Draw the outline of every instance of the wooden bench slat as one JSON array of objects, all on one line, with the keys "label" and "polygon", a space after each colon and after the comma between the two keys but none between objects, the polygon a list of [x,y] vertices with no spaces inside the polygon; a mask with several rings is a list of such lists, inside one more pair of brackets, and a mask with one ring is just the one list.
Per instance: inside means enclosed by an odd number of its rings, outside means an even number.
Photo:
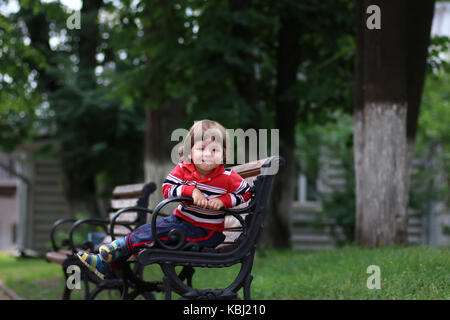
[{"label": "wooden bench slat", "polygon": [[116,237],[119,236],[124,236],[128,235],[131,231],[127,227],[119,225],[115,225],[117,226],[114,226],[114,234]]},{"label": "wooden bench slat", "polygon": [[[121,213],[119,217],[116,220],[116,222],[131,222],[135,221],[138,214],[136,211],[128,211],[130,212],[125,212]],[[112,221],[112,219],[116,213],[117,212],[111,212],[110,211],[109,216],[110,221]]]},{"label": "wooden bench slat", "polygon": [[51,251],[46,253],[45,257],[48,262],[54,262],[52,263],[62,264],[63,262],[67,257],[67,256],[72,254],[72,251],[67,249],[62,249],[58,251]]},{"label": "wooden bench slat", "polygon": [[125,185],[117,186],[114,188],[113,193],[114,197],[119,198],[125,198],[138,197],[142,195],[143,193],[143,188],[145,185],[145,183],[141,183],[139,184]]},{"label": "wooden bench slat", "polygon": [[132,207],[137,205],[138,199],[136,198],[128,198],[126,199],[112,199],[110,202],[110,208],[114,210],[117,210],[129,207]]},{"label": "wooden bench slat", "polygon": [[52,263],[62,264],[63,262],[67,257],[68,256],[59,252],[53,251],[51,252],[47,252],[45,257],[48,262],[54,262]]},{"label": "wooden bench slat", "polygon": [[256,176],[256,175],[260,174],[262,165],[268,160],[266,159],[260,159],[262,160],[258,160],[251,162],[247,163],[230,167],[229,168],[239,174],[244,178]]}]

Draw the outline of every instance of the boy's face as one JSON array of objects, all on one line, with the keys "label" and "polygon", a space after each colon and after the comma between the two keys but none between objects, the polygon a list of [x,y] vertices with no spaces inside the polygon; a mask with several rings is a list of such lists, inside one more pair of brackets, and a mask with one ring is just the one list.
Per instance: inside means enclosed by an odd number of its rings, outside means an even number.
[{"label": "boy's face", "polygon": [[208,140],[201,140],[196,142],[192,148],[190,156],[191,160],[194,164],[198,171],[205,172],[209,172],[215,169],[219,165],[223,163],[223,149],[220,143],[219,143],[210,139]]}]

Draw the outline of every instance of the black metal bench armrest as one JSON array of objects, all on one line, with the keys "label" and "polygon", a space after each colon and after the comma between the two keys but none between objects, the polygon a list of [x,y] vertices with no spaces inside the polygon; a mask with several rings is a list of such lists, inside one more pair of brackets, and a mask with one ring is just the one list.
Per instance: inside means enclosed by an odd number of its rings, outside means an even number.
[{"label": "black metal bench armrest", "polygon": [[106,234],[107,232],[107,225],[109,224],[109,220],[105,219],[93,218],[84,218],[86,219],[81,219],[76,221],[72,226],[69,232],[69,244],[71,251],[72,249],[73,254],[76,254],[76,249],[74,245],[73,239],[73,235],[74,233],[78,228],[80,226],[83,224],[88,224],[97,225],[103,227],[103,228]]},{"label": "black metal bench armrest", "polygon": [[88,218],[77,220],[72,226],[69,233],[69,238],[68,240],[70,248],[75,255],[76,249],[74,245],[73,239],[73,235],[77,228],[83,224],[87,224],[96,225],[103,227],[105,233],[108,233],[108,224],[109,226],[109,233],[112,239],[115,240],[114,229],[115,225],[120,225],[126,227],[132,231],[132,229],[130,226],[134,225],[138,219],[137,217],[135,221],[125,222],[123,221],[117,222],[117,220],[122,213],[130,211],[143,211],[148,213],[152,213],[152,210],[146,208],[140,207],[129,207],[120,210],[115,214],[111,220],[106,219],[92,218]]},{"label": "black metal bench armrest", "polygon": [[[124,208],[116,212],[111,220],[110,227],[110,229],[109,229],[112,240],[115,240],[114,228],[116,224],[120,224],[120,225],[128,227],[137,223],[139,219],[139,215],[137,215],[135,220],[134,221],[122,222],[117,222],[117,220],[120,216],[122,214],[126,212],[132,211],[136,211],[149,213],[152,214],[153,210],[142,207],[136,206],[132,207],[130,207]],[[132,231],[131,228],[130,231]]]},{"label": "black metal bench armrest", "polygon": [[58,251],[60,248],[57,246],[55,238],[55,234],[57,230],[61,225],[69,223],[73,223],[77,220],[73,218],[66,218],[64,219],[60,219],[56,221],[55,222],[52,227],[50,234],[51,244],[52,242],[52,247],[54,251]]},{"label": "black metal bench armrest", "polygon": [[[179,230],[174,229],[169,233],[168,238],[168,242],[175,242],[175,245],[169,245],[161,241],[156,235],[156,221],[161,209],[168,204],[172,202],[179,202],[186,201],[193,202],[192,197],[181,196],[179,197],[174,197],[166,199],[160,202],[153,211],[152,217],[151,228],[154,241],[159,247],[169,250],[177,250],[181,248],[184,244],[184,237],[183,233]],[[243,218],[238,214],[246,213],[252,211],[255,206],[254,198],[252,198],[249,205],[243,208],[237,209],[233,209],[223,208],[219,211],[223,211],[227,214],[232,215],[237,218],[245,230],[245,222]]]}]

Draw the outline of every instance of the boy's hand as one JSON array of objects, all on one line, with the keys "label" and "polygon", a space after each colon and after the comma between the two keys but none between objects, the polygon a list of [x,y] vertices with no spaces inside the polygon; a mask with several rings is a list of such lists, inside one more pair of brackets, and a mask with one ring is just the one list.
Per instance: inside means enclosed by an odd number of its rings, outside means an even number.
[{"label": "boy's hand", "polygon": [[216,210],[220,210],[224,205],[222,201],[216,198],[213,198],[208,200],[207,208],[209,209]]},{"label": "boy's hand", "polygon": [[194,205],[199,207],[206,208],[207,208],[208,204],[208,201],[201,191],[196,188],[195,187],[192,193],[192,197],[194,202]]}]

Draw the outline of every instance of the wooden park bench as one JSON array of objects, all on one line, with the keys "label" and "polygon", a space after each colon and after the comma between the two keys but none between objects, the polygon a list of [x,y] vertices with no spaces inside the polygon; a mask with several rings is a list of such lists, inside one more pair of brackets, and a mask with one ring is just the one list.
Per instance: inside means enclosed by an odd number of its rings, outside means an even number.
[{"label": "wooden park bench", "polygon": [[[116,237],[124,236],[140,225],[146,223],[147,211],[141,211],[141,209],[148,209],[150,195],[156,190],[156,186],[153,182],[136,184],[116,186],[113,191],[113,197],[110,201],[108,210],[109,214],[109,219],[88,218],[78,220],[71,218],[57,220],[52,227],[50,236],[53,250],[46,253],[46,261],[62,265],[63,272],[66,279],[69,275],[67,272],[69,266],[78,266],[81,271],[81,279],[84,285],[84,299],[94,299],[102,290],[111,289],[116,289],[121,291],[123,287],[123,282],[121,278],[103,281],[91,273],[87,269],[79,260],[75,254],[80,250],[92,252],[98,252],[98,249],[101,244],[110,242]],[[82,225],[89,225],[100,226],[104,232],[104,237],[101,242],[97,243],[87,240],[81,244],[74,243],[74,235]],[[70,229],[66,238],[58,243],[55,237],[64,225],[70,225]],[[69,299],[72,291],[65,285],[63,299]],[[134,272],[138,275],[142,275],[142,266],[136,264]],[[121,212],[121,209],[128,208],[132,206],[137,209],[132,212]],[[95,288],[91,291],[89,289],[89,283],[94,284]]]},{"label": "wooden park bench", "polygon": [[[250,288],[253,277],[251,273],[257,240],[261,229],[263,217],[273,178],[280,166],[284,164],[284,159],[277,156],[231,167],[236,172],[246,179],[253,189],[253,196],[248,202],[231,209],[222,209],[225,213],[225,230],[226,240],[216,248],[201,248],[192,242],[185,242],[183,232],[176,229],[169,231],[169,242],[163,242],[155,236],[155,242],[138,252],[138,260],[142,265],[159,264],[164,274],[163,280],[166,299],[171,299],[173,290],[184,299],[236,299],[238,291],[242,288],[244,299],[251,299]],[[222,289],[196,289],[192,287],[192,273],[190,281],[185,284],[183,277],[176,273],[175,267],[182,266],[188,270],[196,270],[193,268],[221,268],[230,266],[241,263],[240,271],[230,285]],[[185,201],[194,201],[189,197],[172,197],[164,200],[158,204],[154,210],[147,212],[152,213],[152,233],[156,235],[156,222],[159,216],[164,216],[161,210],[170,203]]]},{"label": "wooden park bench", "polygon": [[[191,242],[186,243],[182,232],[177,229],[171,230],[168,237],[168,242],[162,242],[156,236],[154,242],[127,260],[120,262],[120,273],[116,279],[99,281],[93,279],[94,275],[87,271],[83,272],[86,282],[90,281],[96,284],[95,289],[91,292],[86,291],[85,298],[94,299],[98,293],[105,289],[118,289],[121,293],[123,299],[133,299],[140,295],[148,299],[154,298],[152,292],[164,290],[166,299],[170,299],[173,290],[185,299],[200,299],[204,298],[227,299],[237,298],[237,291],[244,288],[244,299],[250,299],[251,272],[256,245],[273,177],[279,166],[283,165],[284,161],[281,157],[273,157],[231,167],[230,168],[242,176],[252,187],[253,195],[249,201],[231,209],[222,209],[225,213],[225,241],[215,248],[202,248]],[[196,267],[221,268],[229,266],[241,263],[241,268],[235,280],[226,289],[213,289],[197,290],[192,287],[192,277]],[[139,205],[127,207],[123,207],[114,214],[111,220],[100,222],[104,225],[108,222],[112,241],[117,233],[111,231],[116,228],[118,223],[122,227],[127,226],[128,222],[116,220],[118,216],[139,212],[140,222],[145,223],[147,213],[152,215],[152,233],[156,234],[156,222],[159,216],[168,216],[162,210],[167,204],[184,201],[192,201],[191,197],[173,197],[161,201],[154,210]],[[73,223],[68,241],[71,246],[71,252],[64,252],[63,268],[65,275],[67,266],[72,263],[85,268],[79,261],[74,261],[76,250],[71,239],[76,228],[84,223],[82,219],[74,223],[71,219],[66,221]],[[164,274],[162,281],[145,281],[142,276],[142,267],[152,264],[159,264]],[[48,254],[47,260],[51,261],[51,255],[62,254],[61,250],[54,245],[54,251]],[[130,263],[136,261],[138,269],[131,270]],[[183,266],[182,270],[177,274],[175,266]],[[61,220],[55,223],[55,227],[65,221]],[[66,287],[64,297],[70,295]]]}]

